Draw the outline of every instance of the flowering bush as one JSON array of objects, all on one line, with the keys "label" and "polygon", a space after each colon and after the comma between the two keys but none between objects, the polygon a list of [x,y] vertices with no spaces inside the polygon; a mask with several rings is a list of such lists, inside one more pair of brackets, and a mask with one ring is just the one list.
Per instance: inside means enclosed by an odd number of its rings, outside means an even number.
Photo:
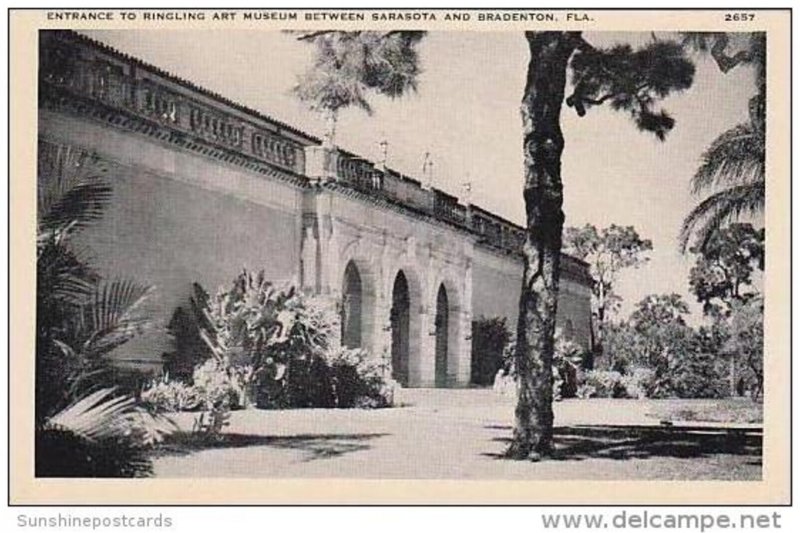
[{"label": "flowering bush", "polygon": [[141,392],[140,399],[152,412],[168,412],[189,411],[197,409],[201,403],[201,399],[195,388],[180,381],[171,380],[166,373],[162,378],[153,381]]},{"label": "flowering bush", "polygon": [[195,368],[192,376],[193,380],[192,385],[176,380],[172,380],[166,375],[158,381],[154,381],[142,391],[140,399],[152,412],[201,411],[194,423],[194,431],[217,435],[228,422],[230,410],[244,407],[248,404],[247,395],[247,385],[251,372],[250,367],[233,367],[224,360],[212,358]]},{"label": "flowering bush", "polygon": [[625,388],[623,384],[623,377],[620,372],[614,371],[593,370],[588,372],[584,376],[584,381],[578,389],[578,396],[581,398],[621,398],[625,397]]},{"label": "flowering bush", "polygon": [[202,406],[207,410],[224,405],[232,409],[243,408],[248,404],[247,395],[247,381],[251,372],[250,368],[246,366],[240,367],[233,367],[223,360],[211,359],[195,368],[193,375],[193,387],[200,398]]},{"label": "flowering bush", "polygon": [[655,370],[644,368],[635,368],[624,374],[616,371],[600,370],[589,371],[585,374],[583,382],[578,389],[578,397],[583,398],[619,398],[642,399],[650,397],[654,394],[656,375]]}]

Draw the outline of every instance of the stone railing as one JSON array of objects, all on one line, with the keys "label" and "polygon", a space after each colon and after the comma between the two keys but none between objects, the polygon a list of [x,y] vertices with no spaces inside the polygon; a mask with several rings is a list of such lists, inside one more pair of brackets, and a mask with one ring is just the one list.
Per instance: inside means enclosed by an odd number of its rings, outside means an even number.
[{"label": "stone railing", "polygon": [[364,191],[381,191],[383,188],[383,174],[375,168],[372,163],[364,159],[353,156],[346,156],[340,155],[336,160],[336,173],[337,179],[341,180],[356,189]]},{"label": "stone railing", "polygon": [[476,206],[460,204],[458,198],[435,188],[429,189],[424,188],[419,181],[404,176],[390,169],[382,170],[369,161],[348,153],[338,152],[336,156],[335,172],[333,177],[337,182],[359,191],[452,224],[478,235],[480,244],[508,253],[521,253],[525,237],[523,229],[506,220]]},{"label": "stone railing", "polygon": [[424,189],[418,181],[391,170],[387,170],[384,174],[384,193],[390,198],[398,203],[409,206],[416,210],[429,214],[433,213],[433,196],[430,190]]},{"label": "stone railing", "polygon": [[70,31],[45,31],[40,33],[39,93],[40,106],[70,111],[78,115],[98,117],[112,126],[141,132],[197,152],[262,170],[279,168],[293,173],[292,178],[303,182],[333,179],[351,188],[458,227],[477,235],[479,244],[510,254],[520,254],[524,240],[524,230],[510,222],[478,207],[459,203],[458,198],[437,189],[423,188],[420,182],[390,169],[378,168],[368,160],[345,152],[332,152],[321,146],[318,139],[110,48]]},{"label": "stone railing", "polygon": [[524,243],[525,238],[525,234],[523,229],[500,217],[475,206],[471,206],[470,211],[470,221],[471,229],[476,233],[481,236],[481,243],[492,247],[511,252],[520,252]]},{"label": "stone railing", "polygon": [[432,190],[434,201],[434,217],[449,221],[459,225],[468,226],[467,213],[467,208],[458,202],[458,198],[436,189]]},{"label": "stone railing", "polygon": [[304,171],[304,157],[303,144],[279,134],[280,126],[254,116],[249,118],[225,103],[199,93],[198,89],[161,71],[70,32],[42,32],[39,79],[42,98],[61,103],[79,102],[82,109],[93,105],[116,111],[120,116],[111,118],[112,124],[123,123],[126,115],[145,120],[156,128],[173,135],[181,135],[195,143],[234,152],[302,175]]}]

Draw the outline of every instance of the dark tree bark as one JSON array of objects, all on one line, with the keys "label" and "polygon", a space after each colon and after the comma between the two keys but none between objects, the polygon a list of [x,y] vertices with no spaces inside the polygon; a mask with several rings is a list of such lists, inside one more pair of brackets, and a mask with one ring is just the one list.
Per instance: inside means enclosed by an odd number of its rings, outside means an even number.
[{"label": "dark tree bark", "polygon": [[521,109],[525,171],[524,194],[527,219],[527,234],[523,250],[524,258],[523,282],[520,300],[515,360],[518,379],[518,401],[515,413],[516,419],[512,443],[508,451],[510,457],[518,459],[537,459],[551,451],[553,427],[552,394],[553,381],[552,366],[564,214],[562,210],[563,198],[561,175],[561,157],[564,146],[560,117],[570,57],[581,42],[580,32],[525,32],[531,54]]}]

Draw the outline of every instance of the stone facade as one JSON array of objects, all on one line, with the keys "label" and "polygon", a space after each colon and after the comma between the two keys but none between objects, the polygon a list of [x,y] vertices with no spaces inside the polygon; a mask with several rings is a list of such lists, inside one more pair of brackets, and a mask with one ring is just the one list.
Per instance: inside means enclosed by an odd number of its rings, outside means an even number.
[{"label": "stone facade", "polygon": [[[522,269],[520,251],[524,230],[493,214],[349,153],[327,149],[320,140],[74,33],[41,32],[39,82],[39,142],[65,144],[92,151],[108,163],[116,197],[105,218],[82,235],[95,253],[100,271],[111,276],[130,276],[157,287],[149,311],[163,325],[187,297],[195,280],[212,290],[229,281],[241,268],[264,269],[271,279],[292,281],[310,293],[328,295],[341,302],[345,320],[343,344],[361,346],[392,359],[394,375],[406,386],[464,386],[470,379],[472,322],[479,317],[503,316],[515,324]],[[586,264],[564,255],[558,321],[561,327],[588,349],[590,334],[590,278]],[[125,346],[121,358],[156,361],[170,344],[162,330]]]}]

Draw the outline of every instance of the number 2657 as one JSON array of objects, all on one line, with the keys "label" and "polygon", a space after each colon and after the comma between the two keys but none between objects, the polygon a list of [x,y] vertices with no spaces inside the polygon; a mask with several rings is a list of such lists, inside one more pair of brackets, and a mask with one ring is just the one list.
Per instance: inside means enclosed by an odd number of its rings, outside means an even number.
[{"label": "number 2657", "polygon": [[739,13],[726,13],[724,16],[724,20],[727,22],[745,22],[752,21],[756,18],[754,13],[745,13],[741,12]]}]

